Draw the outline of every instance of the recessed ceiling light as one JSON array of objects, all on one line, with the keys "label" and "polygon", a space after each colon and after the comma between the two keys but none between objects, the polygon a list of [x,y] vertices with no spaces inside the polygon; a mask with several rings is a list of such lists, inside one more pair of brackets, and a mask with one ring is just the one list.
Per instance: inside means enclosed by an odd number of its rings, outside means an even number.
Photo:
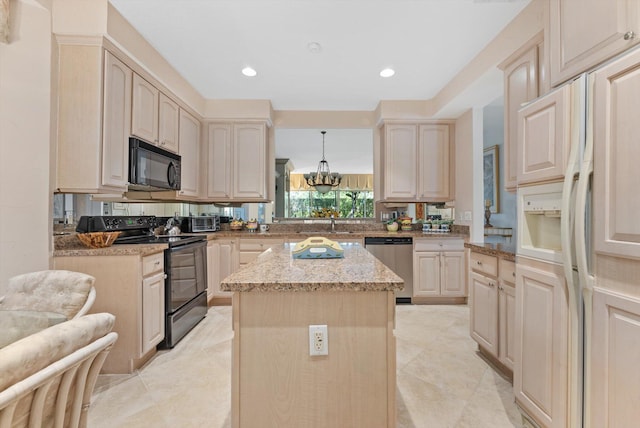
[{"label": "recessed ceiling light", "polygon": [[322,46],[317,42],[312,42],[308,43],[307,47],[310,52],[315,54],[320,53],[321,53],[322,49]]},{"label": "recessed ceiling light", "polygon": [[385,68],[380,72],[380,76],[383,77],[390,77],[394,75],[395,73],[395,71],[393,69],[389,68]]},{"label": "recessed ceiling light", "polygon": [[242,74],[248,77],[255,77],[257,74],[256,70],[250,67],[246,67],[242,69]]}]

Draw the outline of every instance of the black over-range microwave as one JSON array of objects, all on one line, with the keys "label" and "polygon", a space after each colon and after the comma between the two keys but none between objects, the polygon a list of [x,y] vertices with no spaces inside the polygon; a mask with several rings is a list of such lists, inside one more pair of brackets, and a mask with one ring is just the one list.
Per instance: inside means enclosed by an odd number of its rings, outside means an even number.
[{"label": "black over-range microwave", "polygon": [[170,152],[139,139],[131,137],[129,141],[129,190],[142,190],[146,191],[161,190],[180,190],[181,186],[181,157],[174,153]]}]

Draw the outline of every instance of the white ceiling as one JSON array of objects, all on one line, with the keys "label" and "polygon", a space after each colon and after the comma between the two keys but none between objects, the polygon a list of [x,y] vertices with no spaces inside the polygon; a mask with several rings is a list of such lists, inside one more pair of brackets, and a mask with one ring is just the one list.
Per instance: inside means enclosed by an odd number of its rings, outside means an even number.
[{"label": "white ceiling", "polygon": [[[207,99],[270,99],[275,110],[374,110],[380,100],[423,100],[432,98],[528,4],[530,0],[110,0],[114,6],[172,65],[198,91]],[[338,159],[357,156],[341,149],[350,148],[353,153],[365,150],[352,147],[360,130],[340,137],[344,129],[327,132],[327,158],[332,168],[340,172],[356,173],[339,169]],[[276,146],[282,136],[307,143],[305,153],[312,152],[314,169],[321,156],[321,137],[318,130],[311,130],[311,135],[291,136],[293,129],[277,133]],[[242,76],[241,69],[246,66],[256,68],[258,75],[252,78]],[[395,68],[395,76],[384,79],[378,73],[385,67]],[[297,168],[306,168],[309,161],[289,156]],[[307,47],[314,41],[322,46],[321,53],[312,53]],[[332,149],[329,140],[350,141]]]}]

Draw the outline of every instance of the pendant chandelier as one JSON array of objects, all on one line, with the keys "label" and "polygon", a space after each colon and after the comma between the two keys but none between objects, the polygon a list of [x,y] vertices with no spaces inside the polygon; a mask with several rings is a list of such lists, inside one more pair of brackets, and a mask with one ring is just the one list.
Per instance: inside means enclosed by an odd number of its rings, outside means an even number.
[{"label": "pendant chandelier", "polygon": [[324,152],[325,142],[324,137],[327,131],[321,131],[322,137],[322,158],[318,165],[317,171],[304,174],[305,181],[310,187],[314,187],[318,192],[324,194],[340,184],[342,177],[339,173],[331,173],[328,161],[326,161]]}]

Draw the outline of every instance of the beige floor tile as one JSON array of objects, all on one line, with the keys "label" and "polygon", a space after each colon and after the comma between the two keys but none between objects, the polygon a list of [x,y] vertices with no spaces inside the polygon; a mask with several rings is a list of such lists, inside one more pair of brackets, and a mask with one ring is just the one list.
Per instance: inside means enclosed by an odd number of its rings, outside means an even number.
[{"label": "beige floor tile", "polygon": [[[514,402],[511,384],[493,370],[476,352],[477,346],[469,335],[469,308],[465,305],[398,305],[396,319],[397,357],[397,428],[486,428],[519,427],[520,417]],[[89,413],[89,427],[189,427],[230,428],[231,346],[231,307],[214,307],[209,310],[207,317],[171,350],[159,352],[149,363],[132,375],[100,375],[94,394],[93,404]]]}]

